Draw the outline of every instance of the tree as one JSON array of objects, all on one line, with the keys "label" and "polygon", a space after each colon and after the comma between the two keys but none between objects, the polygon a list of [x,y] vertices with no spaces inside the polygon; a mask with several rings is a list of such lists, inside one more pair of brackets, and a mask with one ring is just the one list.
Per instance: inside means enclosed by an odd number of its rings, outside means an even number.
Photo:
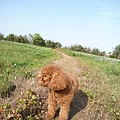
[{"label": "tree", "polygon": [[71,45],[70,49],[73,50],[80,52],[85,52],[84,46],[83,48],[82,45]]},{"label": "tree", "polygon": [[120,59],[120,45],[117,45],[113,51],[112,57]]},{"label": "tree", "polygon": [[14,41],[14,34],[9,34],[6,38],[6,40],[10,41]]},{"label": "tree", "polygon": [[19,43],[27,43],[28,45],[29,41],[27,37],[27,35],[21,36],[23,35],[19,35],[18,40]]},{"label": "tree", "polygon": [[104,52],[100,52],[100,56],[106,56],[106,51],[102,51]]},{"label": "tree", "polygon": [[90,47],[86,47],[84,48],[86,53],[91,53],[91,48]]},{"label": "tree", "polygon": [[100,55],[100,50],[97,48],[93,48],[93,51],[92,49],[91,54]]},{"label": "tree", "polygon": [[25,35],[23,36],[24,40],[24,44],[25,43],[29,44],[29,39],[28,41],[27,35]]},{"label": "tree", "polygon": [[50,40],[46,40],[46,47],[54,48],[53,47],[53,42]]},{"label": "tree", "polygon": [[19,38],[18,42],[21,43],[25,43],[24,39],[22,35],[19,35]]},{"label": "tree", "polygon": [[59,42],[55,42],[50,40],[46,40],[46,47],[49,47],[54,49],[55,48],[61,48],[62,46]]},{"label": "tree", "polygon": [[41,34],[35,33],[33,36],[33,44],[36,45],[41,46],[45,46],[46,44],[45,45],[45,40],[39,35]]},{"label": "tree", "polygon": [[18,36],[13,34],[9,34],[6,38],[7,41],[18,42]]},{"label": "tree", "polygon": [[32,45],[33,41],[33,36],[34,35],[30,34],[28,36],[28,40]]},{"label": "tree", "polygon": [[55,42],[55,48],[61,48],[62,47],[61,43],[57,42]]},{"label": "tree", "polygon": [[0,40],[3,40],[4,38],[4,34],[0,33]]},{"label": "tree", "polygon": [[14,42],[18,42],[19,38],[17,35],[14,35]]}]

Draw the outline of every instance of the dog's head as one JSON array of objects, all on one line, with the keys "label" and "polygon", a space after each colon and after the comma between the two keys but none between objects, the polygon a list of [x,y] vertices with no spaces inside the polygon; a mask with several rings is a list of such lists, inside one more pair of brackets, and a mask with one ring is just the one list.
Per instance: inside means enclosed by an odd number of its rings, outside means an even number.
[{"label": "dog's head", "polygon": [[70,87],[71,86],[71,82],[66,74],[62,72],[60,67],[52,65],[48,66],[47,66],[43,68],[40,75],[38,75],[38,84],[44,87],[48,87],[53,90],[56,91],[58,91],[66,89]]},{"label": "dog's head", "polygon": [[43,68],[40,75],[38,75],[38,84],[44,87],[48,87],[48,85],[50,82],[53,76],[53,75],[55,72],[56,71],[60,69],[59,67],[52,65],[48,66],[47,66]]}]

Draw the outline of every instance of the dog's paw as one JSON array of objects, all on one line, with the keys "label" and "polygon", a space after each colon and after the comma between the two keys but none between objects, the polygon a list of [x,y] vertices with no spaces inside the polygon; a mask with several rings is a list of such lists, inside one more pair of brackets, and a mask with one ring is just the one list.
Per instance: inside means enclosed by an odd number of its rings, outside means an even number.
[{"label": "dog's paw", "polygon": [[48,120],[52,120],[54,117],[54,115],[52,114],[47,113],[46,115],[46,119]]}]

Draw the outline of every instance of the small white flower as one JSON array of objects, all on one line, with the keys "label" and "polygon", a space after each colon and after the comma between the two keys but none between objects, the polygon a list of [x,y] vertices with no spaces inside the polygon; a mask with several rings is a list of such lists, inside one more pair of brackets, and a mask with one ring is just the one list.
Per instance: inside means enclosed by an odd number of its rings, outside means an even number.
[{"label": "small white flower", "polygon": [[16,75],[15,77],[15,81],[17,79]]}]

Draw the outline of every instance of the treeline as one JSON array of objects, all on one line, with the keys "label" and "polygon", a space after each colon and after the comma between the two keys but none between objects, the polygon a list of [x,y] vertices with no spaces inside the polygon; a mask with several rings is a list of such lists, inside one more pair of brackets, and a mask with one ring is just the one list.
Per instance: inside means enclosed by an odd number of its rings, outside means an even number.
[{"label": "treeline", "polygon": [[55,49],[53,48],[61,48],[62,47],[61,43],[52,41],[53,40],[47,40],[43,39],[41,35],[38,33],[36,33],[32,35],[33,34],[25,35],[21,35],[17,36],[19,35],[10,34],[5,37],[4,38],[4,34],[0,33],[0,40],[4,40],[9,41],[21,43],[32,44],[39,46],[48,47]]},{"label": "treeline", "polygon": [[69,47],[65,47],[66,49],[75,50],[73,51],[83,52],[96,55],[105,56],[106,56],[106,52],[105,51],[101,52],[98,48],[94,48],[92,49],[89,47],[84,47],[81,45],[72,45]]},{"label": "treeline", "polygon": [[120,45],[117,45],[115,48],[112,52],[106,53],[106,51],[101,51],[97,48],[90,49],[92,48],[88,47],[84,47],[81,45],[72,45],[69,47],[65,47],[65,49],[68,49],[80,52],[83,52],[87,53],[101,56],[108,56],[108,57],[120,59]]},{"label": "treeline", "polygon": [[[21,35],[17,36],[19,35],[10,34],[5,37],[4,38],[4,34],[0,33],[0,40],[4,40],[9,41],[21,43],[32,44],[39,46],[48,47],[55,49],[56,48],[60,48],[62,47],[61,43],[52,41],[51,40],[47,40],[43,39],[41,35],[38,33],[26,35]],[[117,45],[113,51],[108,53],[105,52],[107,51],[101,51],[97,48],[90,49],[92,48],[88,47],[84,47],[81,45],[72,45],[69,47],[64,47],[65,49],[69,49],[74,51],[83,52],[96,55],[103,56],[108,56],[108,57],[120,59],[120,45]]]}]

